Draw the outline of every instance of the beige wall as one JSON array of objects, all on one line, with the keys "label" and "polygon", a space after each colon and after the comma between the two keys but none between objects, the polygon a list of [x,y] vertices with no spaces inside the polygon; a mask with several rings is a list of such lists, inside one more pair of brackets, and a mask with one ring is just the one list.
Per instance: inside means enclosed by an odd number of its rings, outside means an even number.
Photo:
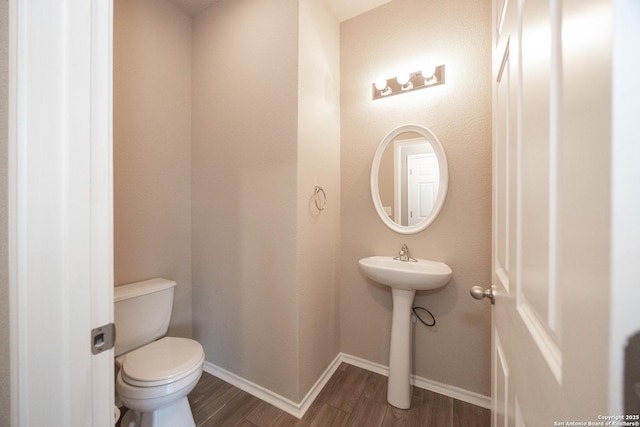
[{"label": "beige wall", "polygon": [[[188,325],[187,291],[193,274],[193,336],[204,345],[207,361],[298,402],[339,351],[387,365],[391,307],[389,291],[366,282],[357,268],[357,258],[374,254],[393,254],[406,241],[415,256],[445,261],[454,269],[454,280],[444,290],[417,297],[417,303],[431,309],[439,320],[435,330],[420,326],[415,331],[415,372],[420,376],[489,395],[489,308],[468,298],[468,287],[490,281],[490,6],[457,1],[426,7],[420,1],[397,0],[342,24],[340,28],[320,0],[222,0],[189,21],[163,1],[116,2],[115,119],[116,123],[116,284],[156,275],[175,278],[180,285],[175,314]],[[450,193],[440,218],[427,230],[415,236],[401,236],[385,228],[374,212],[369,193],[369,168],[377,144],[392,127],[407,123],[421,123],[434,131],[442,141],[450,161]],[[389,77],[417,57],[442,59],[447,65],[447,85],[374,102],[370,98],[370,83],[380,76]],[[327,209],[320,214],[314,207],[312,196],[316,184],[327,192]]]},{"label": "beige wall", "polygon": [[[340,182],[339,50],[339,25],[322,0],[300,0],[299,5],[299,68],[298,97],[297,234],[297,273],[299,333],[299,400],[305,395],[339,352],[339,342],[337,292],[337,272],[334,267],[339,260]],[[311,198],[317,185],[324,189],[327,197],[325,209],[320,213]]]},{"label": "beige wall", "polygon": [[[116,284],[137,280],[136,276],[159,268],[158,263],[187,252],[158,251],[164,230],[179,244],[192,233],[194,289],[193,301],[195,336],[203,343],[209,361],[294,400],[302,398],[338,352],[336,271],[332,268],[339,244],[339,26],[320,1],[302,2],[298,17],[297,1],[221,2],[198,16],[193,23],[193,40],[184,38],[182,17],[163,1],[159,4],[120,2],[116,4],[115,78]],[[154,77],[163,66],[193,59],[193,160],[184,157],[192,135],[182,127],[191,118],[185,104],[190,91],[175,100],[158,98],[168,90],[178,93],[184,85],[183,67]],[[331,206],[320,216],[310,201],[315,185],[323,185],[332,198]],[[182,198],[185,217],[155,215],[166,198]],[[191,175],[193,202],[192,232],[183,228],[183,221],[189,221],[189,190],[179,184],[186,174]],[[157,167],[166,168],[163,151],[186,161],[172,171],[158,173]],[[193,57],[183,58],[184,44],[193,42]],[[166,102],[166,115],[156,111]],[[306,94],[299,106],[298,90]],[[300,20],[304,33],[296,37]],[[153,252],[145,243],[156,242]]]},{"label": "beige wall", "polygon": [[[417,294],[416,304],[432,310],[438,325],[432,329],[417,323],[414,329],[414,371],[418,376],[486,395],[490,395],[490,308],[486,303],[473,300],[468,294],[470,286],[490,284],[491,224],[491,96],[490,91],[491,61],[490,3],[461,0],[426,2],[419,0],[396,0],[341,24],[341,167],[342,190],[340,297],[341,351],[387,366],[392,306],[389,289],[366,281],[357,266],[358,259],[369,255],[392,255],[397,253],[402,243],[406,243],[414,257],[443,261],[451,266],[454,273],[452,281],[442,290]],[[413,235],[400,235],[386,228],[378,217],[372,204],[369,187],[370,166],[377,145],[391,129],[406,123],[422,124],[432,130],[442,142],[449,161],[449,193],[440,216],[426,231]],[[446,84],[381,100],[371,101],[371,82],[381,77],[387,78],[397,75],[398,70],[416,71],[421,60],[446,64]]]},{"label": "beige wall", "polygon": [[296,284],[297,111],[298,65],[298,8],[296,0],[221,0],[194,19],[193,38],[193,78],[192,207],[194,336],[204,345],[207,361],[295,401],[298,397],[298,290]]},{"label": "beige wall", "polygon": [[9,333],[9,298],[8,293],[9,289],[8,258],[8,201],[7,197],[8,185],[8,171],[7,167],[8,147],[8,35],[8,2],[0,2],[0,9],[0,343],[4,343],[0,347],[0,420],[9,420],[10,412],[10,380]]},{"label": "beige wall", "polygon": [[191,215],[190,176],[191,148],[191,20],[166,0],[116,0],[114,15],[114,211],[115,285],[156,277],[173,278],[177,283],[170,333],[174,335],[191,336],[191,246],[190,219]]},{"label": "beige wall", "polygon": [[[208,361],[295,401],[300,401],[338,353],[337,287],[335,265],[339,244],[340,187],[339,174],[339,25],[321,1],[272,0],[266,1],[221,1],[194,19],[193,90],[193,214],[194,334],[204,345]],[[322,186],[329,197],[326,210],[319,212],[311,199],[316,185]]]}]

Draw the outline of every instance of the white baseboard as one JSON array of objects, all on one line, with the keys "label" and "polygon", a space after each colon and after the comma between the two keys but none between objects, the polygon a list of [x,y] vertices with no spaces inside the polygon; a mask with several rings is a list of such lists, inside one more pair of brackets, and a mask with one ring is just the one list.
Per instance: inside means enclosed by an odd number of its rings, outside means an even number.
[{"label": "white baseboard", "polygon": [[300,419],[302,418],[317,396],[340,365],[340,355],[337,355],[299,404],[276,393],[206,361],[204,363],[204,371],[223,380],[236,387]]},{"label": "white baseboard", "polygon": [[[468,403],[488,409],[491,409],[491,398],[484,395],[457,387],[426,379],[415,375],[411,375],[411,384],[417,387],[450,397]],[[339,356],[341,361],[381,375],[388,376],[388,367],[383,365],[353,356],[342,353]]]},{"label": "white baseboard", "polygon": [[[381,375],[388,376],[388,367],[363,359],[343,353],[339,353],[312,387],[300,403],[296,403],[276,393],[206,361],[204,363],[204,371],[219,378],[240,389],[298,418],[302,418],[315,399],[342,362],[356,366]],[[412,375],[411,383],[415,386],[485,408],[491,409],[491,401],[490,397],[456,387]]]}]

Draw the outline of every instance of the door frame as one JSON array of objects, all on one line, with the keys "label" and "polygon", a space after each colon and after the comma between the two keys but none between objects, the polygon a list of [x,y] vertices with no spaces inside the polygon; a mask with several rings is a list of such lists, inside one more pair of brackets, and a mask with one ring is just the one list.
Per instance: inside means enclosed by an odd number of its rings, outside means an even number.
[{"label": "door frame", "polygon": [[53,2],[33,0],[9,0],[9,189],[9,281],[11,426],[32,425],[70,426],[113,426],[113,349],[92,356],[90,330],[113,321],[112,119],[112,0],[64,0]]}]

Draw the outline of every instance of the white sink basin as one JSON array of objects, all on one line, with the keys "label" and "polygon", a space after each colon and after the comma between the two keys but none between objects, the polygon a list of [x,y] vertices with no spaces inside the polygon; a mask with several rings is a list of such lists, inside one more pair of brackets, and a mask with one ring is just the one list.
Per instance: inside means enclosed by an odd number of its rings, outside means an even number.
[{"label": "white sink basin", "polygon": [[365,258],[359,260],[359,264],[369,278],[381,284],[385,285],[398,289],[418,291],[423,290],[432,290],[443,286],[448,283],[452,275],[452,270],[448,265],[440,262],[418,259],[417,262],[411,261],[401,261],[389,256],[373,256]]}]

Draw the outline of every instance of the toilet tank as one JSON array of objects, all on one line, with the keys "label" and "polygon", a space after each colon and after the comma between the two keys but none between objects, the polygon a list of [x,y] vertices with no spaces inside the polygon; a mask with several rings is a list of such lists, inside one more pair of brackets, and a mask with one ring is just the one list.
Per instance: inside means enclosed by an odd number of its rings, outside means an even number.
[{"label": "toilet tank", "polygon": [[177,282],[160,278],[155,278],[149,280],[118,286],[114,290],[114,321],[116,328],[115,353],[116,357],[164,336],[167,332],[171,316],[175,286]]}]

